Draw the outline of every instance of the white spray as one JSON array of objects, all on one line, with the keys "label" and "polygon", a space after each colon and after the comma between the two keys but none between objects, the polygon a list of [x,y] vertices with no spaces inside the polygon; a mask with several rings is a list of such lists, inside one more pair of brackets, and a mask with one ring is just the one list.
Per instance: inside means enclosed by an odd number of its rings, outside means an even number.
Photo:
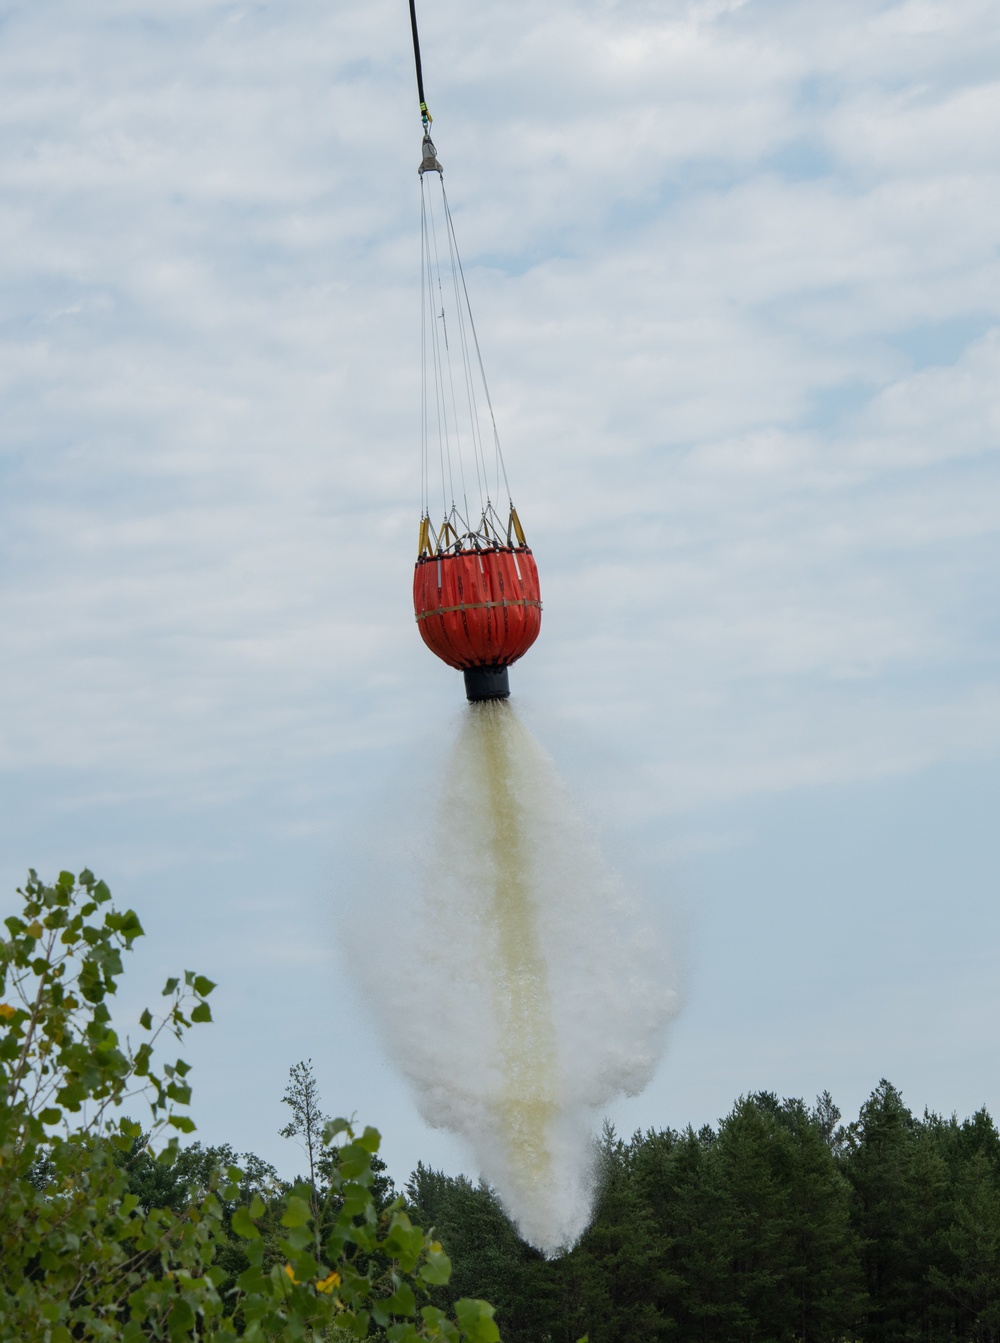
[{"label": "white spray", "polygon": [[505,702],[486,702],[469,707],[448,760],[430,767],[419,791],[433,802],[433,813],[417,819],[425,840],[419,860],[420,893],[381,883],[380,943],[406,971],[378,984],[377,1001],[394,1055],[412,1083],[424,1118],[465,1138],[526,1239],[551,1255],[572,1245],[587,1225],[594,1197],[593,1128],[601,1107],[618,1094],[635,1094],[647,1084],[662,1051],[666,1026],[680,1005],[662,943],[607,868],[549,758]]}]

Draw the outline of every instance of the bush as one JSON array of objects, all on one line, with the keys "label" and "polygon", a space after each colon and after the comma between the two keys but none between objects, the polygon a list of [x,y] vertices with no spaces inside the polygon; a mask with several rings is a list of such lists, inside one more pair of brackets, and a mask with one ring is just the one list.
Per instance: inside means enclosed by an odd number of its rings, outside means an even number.
[{"label": "bush", "polygon": [[[88,871],[44,885],[32,870],[22,891],[22,912],[4,921],[9,936],[0,950],[0,1343],[71,1343],[75,1340],[324,1340],[378,1336],[397,1343],[426,1339],[495,1343],[499,1338],[491,1307],[479,1300],[459,1299],[450,1315],[428,1303],[428,1287],[447,1282],[451,1264],[439,1244],[411,1222],[398,1199],[379,1211],[371,1189],[379,1132],[338,1119],[325,1125],[323,1198],[306,1186],[251,1195],[238,1165],[184,1160],[177,1135],[191,1132],[189,1068],[182,1058],[160,1066],[153,1055],[162,1035],[180,1040],[192,1025],[210,1021],[211,981],[193,971],[167,981],[165,1011],[140,1015],[144,1041],[135,1049],[114,1030],[108,1005],[123,972],[122,957],[144,933],[135,912],[114,910],[108,888]],[[151,1178],[151,1164],[195,1175],[178,1196],[176,1180]],[[146,1102],[152,1118],[148,1132],[120,1111]],[[146,1198],[129,1187],[140,1155]],[[153,1189],[170,1189],[159,1207]],[[234,1241],[241,1249],[234,1277]]]}]

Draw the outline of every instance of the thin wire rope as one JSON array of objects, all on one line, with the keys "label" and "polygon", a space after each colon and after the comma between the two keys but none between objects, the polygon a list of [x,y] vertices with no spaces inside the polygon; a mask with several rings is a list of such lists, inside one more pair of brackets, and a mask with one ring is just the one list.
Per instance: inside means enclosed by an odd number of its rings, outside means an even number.
[{"label": "thin wire rope", "polygon": [[510,499],[510,490],[492,403],[490,396],[477,333],[473,316],[459,250],[454,234],[450,209],[442,177],[441,187],[447,221],[454,243],[454,251],[470,324],[486,401],[493,430],[497,468],[497,489],[499,495],[499,484],[501,473],[508,499]]},{"label": "thin wire rope", "polygon": [[[435,385],[435,396],[442,483],[442,509],[446,519],[449,513],[449,497],[453,508],[455,494],[452,461],[448,428],[439,332],[437,325],[437,313],[435,309],[432,315],[431,330]],[[426,262],[428,270],[428,313],[430,309],[433,281],[436,274],[440,290],[440,268],[437,262],[436,235],[434,227],[433,199],[429,210],[424,214],[423,223]],[[432,241],[434,245],[434,257],[432,262],[431,251]],[[428,213],[430,218],[430,229],[426,228]],[[422,205],[426,199],[422,194]]]},{"label": "thin wire rope", "polygon": [[420,178],[421,188],[421,517],[429,517],[428,405],[427,386],[427,334],[426,330],[427,306],[427,278],[424,252],[426,235],[425,220],[424,184],[422,174]]},{"label": "thin wire rope", "polygon": [[[430,338],[430,359],[434,380],[434,396],[444,522],[453,528],[460,549],[462,536],[477,546],[480,540],[504,545],[504,525],[493,508],[490,476],[480,417],[480,399],[474,370],[477,366],[494,436],[493,473],[498,497],[502,482],[509,499],[510,489],[454,224],[440,172],[441,198],[451,274],[450,300],[455,304],[453,314],[447,313],[442,272],[442,250],[439,245],[437,208],[433,188],[426,188],[421,174],[421,248],[422,502],[425,515],[430,516],[431,397],[427,381],[429,375],[427,345]],[[481,514],[478,524],[471,513],[466,472],[463,418],[459,413],[452,345],[447,328],[449,315],[458,334],[455,358],[461,356],[466,406]],[[456,484],[460,485],[465,518],[456,507]],[[506,543],[510,543],[510,524],[506,525]]]},{"label": "thin wire rope", "polygon": [[[454,520],[456,505],[444,372],[447,363],[455,442],[466,517],[465,526],[470,529],[469,508],[452,359],[448,338],[433,199],[430,208],[430,243],[428,239],[426,197],[421,167],[421,375],[422,379],[421,480],[423,514],[429,518],[429,399],[427,389],[427,324],[431,309],[431,294],[435,275],[441,300],[442,331],[438,332],[436,310],[431,319],[438,439],[445,518]],[[465,323],[467,315],[493,432],[496,491],[499,497],[501,475],[513,516],[513,503],[481,351],[443,178],[438,166],[448,243],[457,321],[482,522],[478,531],[486,540],[495,532],[489,473],[479,417],[479,408]],[[430,117],[425,99],[415,0],[409,0],[415,69],[425,146],[429,144]],[[452,506],[449,513],[445,465]],[[432,269],[429,244],[433,243],[434,266]],[[442,359],[441,338],[445,347]],[[459,294],[459,280],[464,303]]]},{"label": "thin wire rope", "polygon": [[[448,378],[448,389],[451,399],[452,423],[456,446],[464,510],[464,522],[467,530],[471,530],[472,526],[465,472],[465,455],[462,449],[462,437],[455,388],[454,367],[447,331],[447,319],[437,242],[435,211],[432,203],[430,215],[432,232],[434,239],[438,286],[441,303],[441,318]],[[449,239],[449,256],[454,286],[454,260]],[[460,311],[456,303],[456,315]]]},{"label": "thin wire rope", "polygon": [[[442,422],[437,370],[438,362],[438,353],[433,321],[431,327],[431,350],[434,373],[434,385],[439,464],[441,473],[442,511],[446,514],[448,494],[445,473],[445,451],[442,433]],[[430,256],[430,247],[426,216],[426,201],[421,176],[421,238],[422,290],[426,298],[426,304],[422,313],[422,327],[426,330],[427,316],[430,311],[432,278]],[[429,429],[427,429],[428,455],[426,469],[426,486],[429,507]],[[427,405],[427,382],[425,369],[423,400]]]},{"label": "thin wire rope", "polygon": [[[468,520],[470,511],[466,484],[464,455],[461,448],[461,440],[454,384],[454,375],[450,347],[447,337],[446,314],[437,235],[437,226],[432,194],[429,212],[434,253],[435,271],[441,305],[442,337],[444,341],[444,357],[440,364],[442,376],[442,395],[447,425],[447,391],[451,396],[452,421],[462,498],[465,512],[464,522],[467,529],[471,526]],[[450,450],[450,435],[446,434],[446,442],[449,446],[448,457],[450,478],[452,469],[452,456]],[[446,392],[443,380],[445,368],[447,369],[448,385]],[[452,479],[452,505],[454,509],[454,484]],[[435,337],[438,335],[435,321]]]},{"label": "thin wire rope", "polygon": [[445,201],[445,209],[456,314],[463,360],[463,369],[471,431],[472,445],[479,495],[480,512],[485,516],[489,499],[489,483],[479,421],[479,414],[465,322],[465,313],[459,289],[456,249],[453,224]]}]

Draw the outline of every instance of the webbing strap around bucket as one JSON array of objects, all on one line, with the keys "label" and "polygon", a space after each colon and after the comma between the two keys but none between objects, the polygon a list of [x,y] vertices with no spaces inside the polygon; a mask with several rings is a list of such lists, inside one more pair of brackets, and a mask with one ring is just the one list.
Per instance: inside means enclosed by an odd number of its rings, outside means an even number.
[{"label": "webbing strap around bucket", "polygon": [[519,599],[515,600],[482,602],[478,603],[463,603],[458,605],[446,607],[440,607],[424,612],[416,614],[415,618],[418,622],[436,616],[457,612],[479,609],[521,607],[532,607],[541,610],[542,606],[541,601],[532,599]]}]

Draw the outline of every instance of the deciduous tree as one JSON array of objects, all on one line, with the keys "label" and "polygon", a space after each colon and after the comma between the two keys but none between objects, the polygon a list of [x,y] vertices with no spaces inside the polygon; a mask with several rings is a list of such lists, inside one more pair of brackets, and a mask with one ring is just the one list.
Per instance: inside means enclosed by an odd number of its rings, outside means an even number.
[{"label": "deciduous tree", "polygon": [[[136,1049],[113,1028],[109,1006],[123,970],[122,956],[143,933],[135,912],[115,910],[107,886],[86,870],[77,878],[65,871],[49,886],[32,873],[22,893],[21,913],[4,921],[8,935],[0,949],[0,1343],[199,1341],[365,1338],[374,1326],[392,1343],[415,1343],[423,1339],[494,1343],[500,1338],[488,1304],[473,1298],[457,1300],[451,1316],[427,1300],[430,1286],[447,1282],[451,1264],[440,1245],[413,1223],[399,1200],[380,1212],[371,1191],[379,1134],[338,1119],[326,1124],[319,1141],[331,1153],[325,1203],[316,1216],[307,1185],[281,1194],[270,1209],[259,1191],[243,1202],[246,1174],[235,1164],[216,1166],[203,1152],[182,1157],[176,1136],[162,1143],[154,1161],[189,1174],[184,1194],[143,1167],[142,1193],[129,1188],[131,1167],[171,1130],[190,1133],[188,1067],[183,1060],[157,1065],[153,1048],[164,1033],[181,1038],[192,1023],[208,1021],[211,981],[193,971],[167,981],[164,1012],[143,1011],[139,1024],[146,1037]],[[245,1244],[245,1263],[227,1300],[219,1290],[230,1275],[220,1258],[235,1237]],[[151,1107],[150,1133],[115,1112],[142,1097]],[[280,1262],[269,1262],[260,1226],[268,1215],[278,1219]]]}]

